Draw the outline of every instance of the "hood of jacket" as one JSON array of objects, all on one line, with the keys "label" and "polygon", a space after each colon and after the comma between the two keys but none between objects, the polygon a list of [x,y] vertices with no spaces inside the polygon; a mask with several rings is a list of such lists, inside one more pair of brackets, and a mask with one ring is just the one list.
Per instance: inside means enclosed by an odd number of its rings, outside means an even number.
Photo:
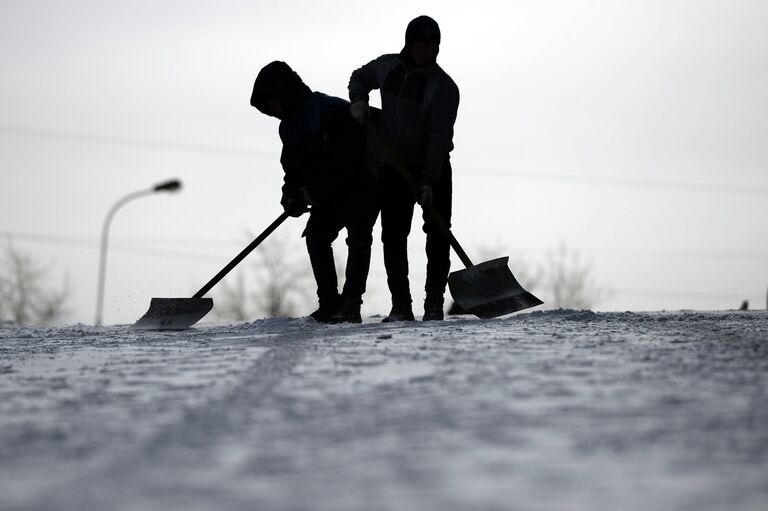
[{"label": "hood of jacket", "polygon": [[[312,91],[302,80],[299,75],[284,62],[280,61],[275,61],[268,64],[261,69],[254,83],[250,104],[264,114],[276,117],[280,119],[289,119],[295,117],[302,110]],[[276,116],[269,105],[269,100],[275,98],[279,100],[282,110],[282,114]]]}]

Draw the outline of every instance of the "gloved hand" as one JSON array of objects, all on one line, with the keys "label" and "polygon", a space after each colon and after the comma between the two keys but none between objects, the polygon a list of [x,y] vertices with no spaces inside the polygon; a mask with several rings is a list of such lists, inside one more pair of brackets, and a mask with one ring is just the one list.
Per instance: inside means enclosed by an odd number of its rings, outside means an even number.
[{"label": "gloved hand", "polygon": [[355,102],[351,104],[350,111],[351,116],[359,122],[360,124],[365,125],[370,115],[370,108],[367,101],[361,100]]},{"label": "gloved hand", "polygon": [[290,216],[295,217],[299,217],[308,211],[307,205],[299,199],[288,198],[281,202],[283,206],[285,212],[287,212]]},{"label": "gloved hand", "polygon": [[419,199],[418,201],[420,205],[425,206],[431,204],[433,200],[433,190],[431,186],[427,185],[422,185],[420,189]]},{"label": "gloved hand", "polygon": [[305,187],[304,186],[301,190],[302,198],[305,204],[312,206],[317,206],[318,204],[314,201],[312,199],[307,191]]}]

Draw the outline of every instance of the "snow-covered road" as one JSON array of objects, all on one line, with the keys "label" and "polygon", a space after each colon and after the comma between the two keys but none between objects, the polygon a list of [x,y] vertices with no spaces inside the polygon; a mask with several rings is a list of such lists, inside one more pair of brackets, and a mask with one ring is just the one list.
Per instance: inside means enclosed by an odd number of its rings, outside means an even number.
[{"label": "snow-covered road", "polygon": [[16,510],[409,510],[513,509],[518,510],[768,510],[768,312],[595,313],[587,311],[547,311],[488,321],[467,318],[434,323],[321,326],[298,319],[274,319],[242,324],[204,326],[178,333],[130,332],[124,327],[0,328],[0,510]]}]

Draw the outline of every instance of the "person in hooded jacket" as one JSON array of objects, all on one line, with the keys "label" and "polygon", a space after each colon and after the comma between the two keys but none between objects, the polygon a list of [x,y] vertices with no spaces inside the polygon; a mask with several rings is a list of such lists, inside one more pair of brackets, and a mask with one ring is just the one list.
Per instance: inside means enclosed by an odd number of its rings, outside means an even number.
[{"label": "person in hooded jacket", "polygon": [[[280,160],[284,171],[281,204],[295,218],[309,211],[309,218],[303,234],[317,286],[319,308],[309,315],[317,321],[329,323],[361,322],[360,309],[370,265],[373,226],[378,216],[378,197],[375,180],[366,168],[366,132],[349,114],[349,103],[342,99],[312,91],[285,62],[275,61],[262,68],[254,83],[251,104],[261,112],[280,119],[279,133],[283,146]],[[343,227],[347,229],[348,254],[343,291],[339,294],[332,244]]]},{"label": "person in hooded jacket", "polygon": [[[380,88],[382,106],[380,129],[392,144],[420,189],[412,192],[393,164],[385,164],[380,171],[382,241],[389,289],[392,297],[392,311],[383,321],[414,320],[408,275],[407,243],[416,199],[422,206],[431,203],[450,228],[452,201],[452,173],[449,154],[453,147],[453,130],[459,102],[459,89],[448,74],[436,63],[441,36],[438,24],[429,16],[419,16],[408,24],[405,36],[405,45],[400,53],[383,55],[352,72],[348,86],[352,116],[365,125],[370,115],[369,92]],[[426,234],[427,271],[425,287],[424,320],[443,320],[443,298],[450,268],[450,244],[425,211],[423,229]]]}]

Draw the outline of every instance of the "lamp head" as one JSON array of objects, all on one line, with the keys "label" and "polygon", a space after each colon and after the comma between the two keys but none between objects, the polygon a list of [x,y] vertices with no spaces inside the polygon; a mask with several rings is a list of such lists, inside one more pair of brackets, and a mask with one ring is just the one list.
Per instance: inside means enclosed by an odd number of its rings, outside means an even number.
[{"label": "lamp head", "polygon": [[157,192],[164,191],[169,192],[173,192],[177,191],[181,189],[181,181],[177,179],[173,179],[158,184],[153,187],[153,191]]}]

